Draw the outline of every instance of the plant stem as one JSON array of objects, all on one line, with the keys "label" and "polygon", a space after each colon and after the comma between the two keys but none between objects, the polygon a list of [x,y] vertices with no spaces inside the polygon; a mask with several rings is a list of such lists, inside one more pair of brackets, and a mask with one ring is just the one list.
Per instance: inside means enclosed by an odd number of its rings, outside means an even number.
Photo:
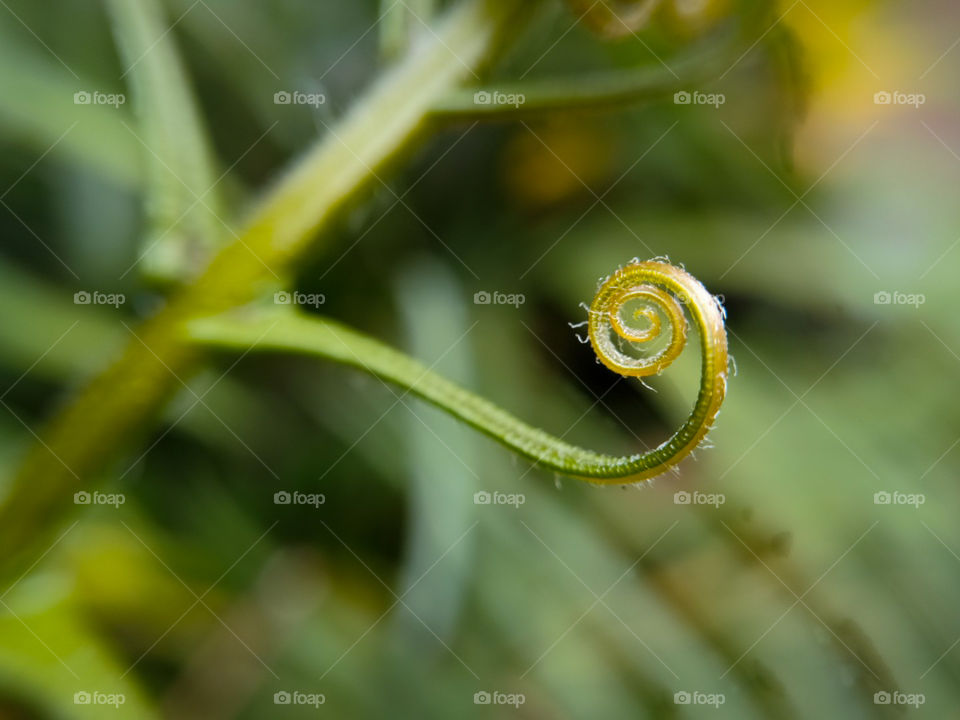
[{"label": "plant stem", "polygon": [[376,180],[378,172],[418,137],[437,98],[483,67],[500,47],[503,35],[514,30],[536,4],[522,0],[467,0],[456,7],[430,36],[371,89],[366,97],[303,158],[260,203],[236,241],[219,251],[205,271],[142,327],[133,331],[123,354],[61,411],[27,454],[0,506],[0,573],[5,575],[32,561],[79,489],[95,486],[104,467],[120,446],[142,433],[198,362],[198,353],[184,341],[182,325],[192,318],[221,312],[256,299],[266,287],[277,282],[312,245],[318,231],[351,199]]},{"label": "plant stem", "polygon": [[157,0],[106,0],[105,6],[113,23],[119,51],[133,92],[141,151],[147,170],[144,203],[148,226],[141,261],[147,275],[163,280],[175,280],[195,274],[224,242],[226,233],[221,218],[223,212],[212,153],[200,113],[172,33],[165,32],[167,21]]},{"label": "plant stem", "polygon": [[[653,64],[586,74],[517,81],[509,80],[478,87],[456,89],[440,98],[432,110],[439,119],[513,120],[517,117],[564,110],[582,110],[607,108],[645,101],[655,101],[670,97],[679,90],[689,90],[716,78],[741,55],[748,41],[736,35],[712,40],[697,48],[669,60],[669,65]],[[498,102],[477,103],[476,96],[483,92],[492,98],[496,94],[523,98],[520,103]]]}]

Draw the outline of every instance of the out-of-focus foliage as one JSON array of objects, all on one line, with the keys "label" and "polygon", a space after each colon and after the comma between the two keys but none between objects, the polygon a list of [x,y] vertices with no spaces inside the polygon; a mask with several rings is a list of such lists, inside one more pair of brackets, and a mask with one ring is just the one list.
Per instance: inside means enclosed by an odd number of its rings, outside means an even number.
[{"label": "out-of-focus foliage", "polygon": [[[960,664],[960,539],[956,531],[960,344],[956,189],[960,149],[955,7],[945,3],[750,3],[663,2],[649,26],[612,44],[586,30],[566,4],[551,2],[486,81],[573,77],[613,69],[670,67],[672,58],[736,24],[753,34],[700,91],[726,98],[719,107],[663,99],[596,112],[556,112],[493,124],[439,124],[421,147],[326,233],[329,248],[300,267],[298,288],[324,297],[323,312],[391,342],[527,419],[587,447],[624,452],[658,444],[689,412],[697,371],[695,352],[646,389],[606,373],[572,331],[600,277],[631,258],[668,255],[725,298],[736,374],[709,449],[641,491],[597,488],[548,476],[374,378],[303,359],[215,356],[202,374],[173,402],[152,432],[111,467],[100,490],[125,496],[119,507],[81,505],[27,574],[0,581],[0,718],[494,717],[893,717],[904,708],[876,703],[886,693],[923,694],[918,717],[954,717]],[[76,92],[128,93],[107,15],[99,4],[5,0],[0,7],[0,471],[0,492],[45,419],[131,338],[128,328],[155,311],[161,292],[136,263],[152,228],[142,208],[148,162],[130,106],[74,104]],[[163,8],[210,137],[231,218],[303,148],[335,124],[383,68],[378,4],[165,0]],[[74,304],[78,290],[126,294],[122,307]],[[326,96],[317,107],[274,104],[274,93],[294,90]],[[275,705],[275,693],[323,694],[322,707]],[[477,693],[523,694],[520,708],[474,704]],[[522,306],[474,304],[479,291],[524,295]],[[480,491],[523,495],[521,506],[474,504]],[[275,492],[323,494],[319,505],[275,504]],[[123,694],[118,709],[84,704],[78,693]],[[921,106],[875,103],[883,92],[925,95]],[[686,705],[679,693],[723,694],[718,708]],[[723,495],[721,506],[677,503],[680,492]],[[884,499],[919,495],[924,504],[883,504]],[[415,19],[399,34],[425,32]]]}]

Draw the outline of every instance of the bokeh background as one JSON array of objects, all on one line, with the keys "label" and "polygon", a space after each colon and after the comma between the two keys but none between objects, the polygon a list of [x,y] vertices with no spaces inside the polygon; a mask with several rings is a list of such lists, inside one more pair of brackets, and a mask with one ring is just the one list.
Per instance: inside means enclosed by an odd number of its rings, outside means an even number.
[{"label": "bokeh background", "polygon": [[[673,58],[736,26],[750,30],[733,56],[706,66],[703,92],[724,94],[722,106],[676,104],[672,91],[619,107],[442,123],[325,232],[324,249],[298,267],[297,289],[325,296],[321,311],[403,349],[541,427],[589,448],[628,453],[660,443],[688,413],[698,380],[695,348],[648,389],[609,374],[575,335],[599,279],[634,257],[669,256],[724,297],[736,372],[709,447],[641,490],[597,487],[544,473],[415,399],[353,370],[302,358],[213,355],[199,376],[172,401],[161,422],[104,475],[100,491],[124,495],[120,507],[78,505],[27,574],[0,581],[0,715],[4,718],[271,718],[275,717],[782,718],[960,717],[960,537],[957,532],[960,217],[956,197],[960,172],[960,8],[944,0],[913,3],[801,0],[751,8],[732,1],[664,2],[647,27],[617,43],[590,33],[570,7],[551,1],[488,80],[574,76],[618,68],[668,69]],[[169,290],[137,262],[145,246],[144,155],[131,106],[76,106],[77,90],[128,93],[109,20],[100,4],[3,0],[0,9],[0,464],[2,489],[45,422],[96,370],[106,365]],[[373,2],[341,3],[164,0],[163,7],[201,109],[235,218],[304,149],[336,123],[390,61],[380,6]],[[319,108],[274,105],[273,94],[289,87],[326,95]],[[120,308],[74,304],[74,292],[97,289],[127,296]],[[122,693],[120,708],[78,704],[76,692]],[[480,291],[523,294],[520,306],[475,304]],[[320,707],[275,704],[277,692],[323,695]],[[281,491],[323,494],[322,505],[277,505]],[[479,491],[522,494],[515,506],[475,504]],[[877,92],[922,96],[922,102],[884,104]]]}]

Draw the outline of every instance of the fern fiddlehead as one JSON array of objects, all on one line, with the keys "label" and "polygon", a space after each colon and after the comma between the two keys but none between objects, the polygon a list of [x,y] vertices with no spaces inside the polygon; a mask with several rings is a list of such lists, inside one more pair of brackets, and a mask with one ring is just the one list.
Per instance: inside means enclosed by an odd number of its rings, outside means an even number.
[{"label": "fern fiddlehead", "polygon": [[[191,322],[187,329],[192,341],[202,345],[248,350],[252,347],[308,354],[350,365],[404,388],[453,415],[516,452],[553,471],[593,482],[622,484],[643,481],[667,471],[694,450],[712,426],[725,395],[728,354],[723,312],[717,300],[690,273],[662,261],[633,262],[604,280],[588,312],[589,339],[601,363],[624,376],[643,377],[661,372],[679,355],[685,345],[689,328],[683,307],[700,334],[701,380],[697,401],[685,423],[665,442],[648,452],[627,456],[606,455],[580,448],[529,425],[498,406],[429,370],[420,362],[376,340],[335,321],[288,311],[219,316]],[[646,354],[638,354],[632,346],[646,346],[661,348]]]}]

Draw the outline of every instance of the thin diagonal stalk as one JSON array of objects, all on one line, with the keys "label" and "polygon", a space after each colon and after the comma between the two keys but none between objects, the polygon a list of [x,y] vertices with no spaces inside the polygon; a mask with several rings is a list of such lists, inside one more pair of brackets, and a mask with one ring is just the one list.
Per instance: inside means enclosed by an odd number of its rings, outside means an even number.
[{"label": "thin diagonal stalk", "polygon": [[166,31],[167,23],[157,0],[144,0],[134,3],[123,0],[106,0],[105,5],[113,22],[117,43],[133,95],[139,136],[146,148],[141,148],[147,170],[145,197],[145,210],[148,225],[143,262],[147,274],[164,279],[175,279],[195,273],[222,243],[225,232],[218,218],[223,212],[219,198],[213,158],[202,119],[172,33]]}]

